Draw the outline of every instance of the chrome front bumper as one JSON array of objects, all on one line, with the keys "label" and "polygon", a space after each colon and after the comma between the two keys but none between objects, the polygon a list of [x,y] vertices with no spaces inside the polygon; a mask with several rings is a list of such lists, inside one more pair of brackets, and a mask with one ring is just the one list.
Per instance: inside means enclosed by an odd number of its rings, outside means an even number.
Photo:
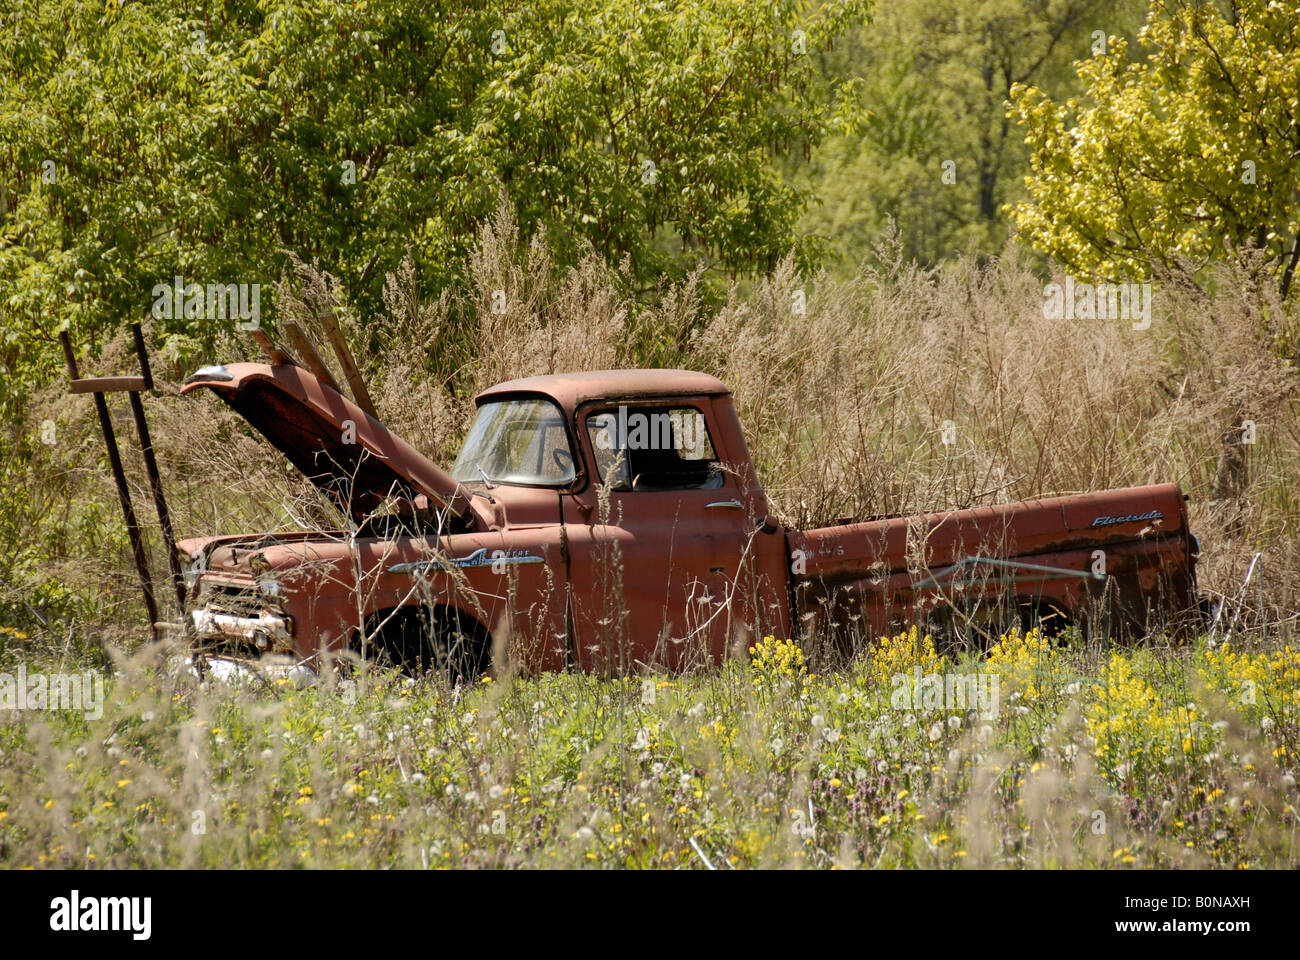
[{"label": "chrome front bumper", "polygon": [[190,611],[191,627],[199,640],[239,639],[249,641],[260,650],[279,652],[292,652],[294,648],[292,638],[292,622],[288,616],[276,616],[264,610],[255,617],[212,612],[202,608]]}]

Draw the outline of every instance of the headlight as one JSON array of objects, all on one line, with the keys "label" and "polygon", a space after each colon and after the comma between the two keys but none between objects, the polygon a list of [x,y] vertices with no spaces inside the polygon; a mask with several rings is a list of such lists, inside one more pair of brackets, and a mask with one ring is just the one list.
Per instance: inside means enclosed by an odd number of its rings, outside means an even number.
[{"label": "headlight", "polygon": [[177,547],[176,554],[185,581],[188,586],[193,587],[206,569],[207,554],[201,549],[197,553],[191,554]]}]

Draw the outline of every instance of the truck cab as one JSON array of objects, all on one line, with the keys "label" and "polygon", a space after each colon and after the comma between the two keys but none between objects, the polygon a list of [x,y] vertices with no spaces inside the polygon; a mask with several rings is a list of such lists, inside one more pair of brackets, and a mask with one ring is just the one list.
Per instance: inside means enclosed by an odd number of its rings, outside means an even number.
[{"label": "truck cab", "polygon": [[719,660],[732,642],[790,629],[784,539],[755,474],[728,389],[714,377],[682,370],[635,370],[544,376],[502,383],[477,397],[477,414],[451,475],[467,490],[501,508],[504,531],[529,523],[551,524],[566,553],[563,582],[568,589],[574,664],[582,668],[620,672],[651,664],[677,669]]}]

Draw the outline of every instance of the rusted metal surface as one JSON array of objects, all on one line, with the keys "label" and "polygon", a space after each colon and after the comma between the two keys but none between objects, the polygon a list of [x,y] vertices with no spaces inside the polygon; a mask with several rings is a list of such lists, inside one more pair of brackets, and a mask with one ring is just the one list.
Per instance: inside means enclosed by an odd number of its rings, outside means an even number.
[{"label": "rusted metal surface", "polygon": [[479,403],[509,395],[525,393],[547,395],[568,412],[587,402],[610,399],[656,397],[673,397],[694,395],[717,396],[730,395],[730,391],[723,382],[710,375],[692,371],[673,369],[636,369],[632,370],[607,370],[557,374],[525,378],[500,383],[481,392],[475,399]]},{"label": "rusted metal surface", "polygon": [[[798,531],[781,528],[759,484],[728,389],[713,377],[688,371],[603,371],[530,378],[499,384],[476,398],[486,417],[499,404],[544,398],[558,453],[538,460],[573,469],[555,484],[514,482],[457,466],[460,482],[414,451],[353,403],[303,369],[233,363],[216,379],[196,380],[184,392],[207,386],[254,425],[322,487],[340,493],[347,478],[353,504],[371,505],[394,489],[440,509],[391,533],[365,525],[353,536],[335,530],[184,541],[181,549],[206,557],[205,582],[221,589],[220,597],[249,596],[270,575],[277,591],[246,610],[203,608],[214,617],[235,617],[230,634],[283,643],[256,625],[282,617],[301,662],[343,649],[402,607],[447,611],[471,619],[529,669],[583,669],[625,673],[647,663],[674,669],[718,661],[738,645],[768,633],[788,637],[812,623],[882,635],[901,619],[924,620],[944,610],[978,611],[998,597],[1045,605],[1081,620],[1103,599],[1135,630],[1159,613],[1177,616],[1194,604],[1194,555],[1182,493],[1171,484]],[[714,452],[708,482],[666,488],[600,489],[601,454],[586,424],[623,406],[650,413],[676,409],[698,410]],[[335,439],[350,423],[356,434],[350,447]],[[214,636],[226,620],[202,621]],[[366,525],[364,508],[352,515]]]},{"label": "rusted metal surface", "polygon": [[351,401],[298,366],[234,363],[223,368],[229,379],[190,379],[180,392],[186,394],[203,387],[212,390],[272,442],[306,475],[316,480],[336,497],[347,495],[349,510],[363,512],[393,493],[408,488],[426,496],[456,516],[469,509],[467,496],[458,483]]}]

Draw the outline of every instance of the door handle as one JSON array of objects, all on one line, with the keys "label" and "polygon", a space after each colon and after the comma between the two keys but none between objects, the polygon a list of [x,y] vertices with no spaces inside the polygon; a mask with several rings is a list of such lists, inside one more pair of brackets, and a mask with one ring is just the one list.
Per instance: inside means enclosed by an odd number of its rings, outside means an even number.
[{"label": "door handle", "polygon": [[731,500],[729,501],[717,501],[706,504],[705,509],[723,508],[734,509],[743,509],[743,503],[737,500]]}]

